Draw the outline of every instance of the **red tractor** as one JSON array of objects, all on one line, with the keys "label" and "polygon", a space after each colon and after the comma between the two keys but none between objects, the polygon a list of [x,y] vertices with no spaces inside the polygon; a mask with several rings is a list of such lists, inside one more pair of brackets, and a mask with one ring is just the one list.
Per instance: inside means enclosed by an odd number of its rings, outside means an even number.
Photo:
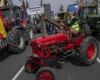
[{"label": "red tractor", "polygon": [[[46,66],[53,67],[54,67],[58,65],[61,61],[65,61],[68,57],[73,55],[74,53],[74,55],[78,53],[79,57],[80,57],[80,61],[82,64],[89,65],[93,64],[95,62],[97,55],[99,52],[99,47],[96,39],[91,36],[87,36],[80,32],[78,36],[76,37],[69,36],[72,35],[70,31],[69,32],[69,29],[67,33],[59,33],[49,36],[45,36],[32,40],[30,45],[31,45],[33,51],[33,55],[29,57],[25,65],[25,68],[27,72],[36,72],[39,68],[44,67],[48,67]],[[37,80],[55,80],[54,79],[52,72],[47,68],[45,68],[41,71],[40,69],[40,73],[38,75]],[[54,22],[48,21],[51,23],[55,24]],[[49,77],[47,78],[45,79],[45,77]],[[55,25],[58,26],[60,25]]]}]

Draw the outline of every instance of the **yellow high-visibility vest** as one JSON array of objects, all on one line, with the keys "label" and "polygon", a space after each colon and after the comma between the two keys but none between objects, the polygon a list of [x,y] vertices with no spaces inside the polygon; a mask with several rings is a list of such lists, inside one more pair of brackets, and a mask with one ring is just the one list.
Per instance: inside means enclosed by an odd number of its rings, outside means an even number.
[{"label": "yellow high-visibility vest", "polygon": [[66,19],[69,24],[70,22],[69,16],[64,15],[64,19]]},{"label": "yellow high-visibility vest", "polygon": [[5,28],[4,29],[4,24],[2,18],[0,16],[0,33],[4,36],[2,37],[7,38],[7,34]]},{"label": "yellow high-visibility vest", "polygon": [[79,24],[80,23],[76,22],[71,26],[72,28],[72,29],[76,30],[78,33],[80,30]]},{"label": "yellow high-visibility vest", "polygon": [[[80,28],[79,23],[78,21],[74,23],[71,27],[73,29],[77,31],[78,32],[80,32]],[[74,16],[70,19],[69,20],[69,16],[65,16],[63,17],[68,20],[67,21],[70,25],[71,20],[76,17]]]},{"label": "yellow high-visibility vest", "polygon": [[[77,31],[78,32],[80,32],[80,28],[79,23],[78,21],[74,23],[71,27],[73,29]],[[74,18],[73,16],[71,20]]]}]

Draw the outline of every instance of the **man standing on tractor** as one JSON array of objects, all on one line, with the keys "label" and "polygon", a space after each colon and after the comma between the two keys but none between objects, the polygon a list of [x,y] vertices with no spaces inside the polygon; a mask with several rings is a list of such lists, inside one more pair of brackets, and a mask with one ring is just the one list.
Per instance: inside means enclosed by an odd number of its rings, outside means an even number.
[{"label": "man standing on tractor", "polygon": [[67,18],[70,18],[68,19],[67,19],[68,25],[70,28],[70,32],[73,34],[77,35],[80,31],[79,21],[76,15],[75,15],[78,9],[74,6],[73,5],[69,6],[67,11],[68,13],[67,14]]}]

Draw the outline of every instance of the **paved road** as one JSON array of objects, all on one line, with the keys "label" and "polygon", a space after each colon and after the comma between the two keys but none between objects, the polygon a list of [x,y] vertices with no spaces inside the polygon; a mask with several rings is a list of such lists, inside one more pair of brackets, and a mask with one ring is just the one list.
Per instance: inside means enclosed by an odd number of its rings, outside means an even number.
[{"label": "paved road", "polygon": [[[0,80],[35,80],[35,76],[34,74],[26,73],[24,70],[24,65],[26,61],[26,57],[32,55],[31,48],[28,46],[26,50],[23,53],[14,55],[9,55],[5,54],[1,56],[0,57]],[[60,80],[100,80],[100,55],[99,55],[97,60],[95,64],[91,66],[87,67],[84,67],[80,65],[76,64],[76,62],[69,62],[63,65],[63,69],[54,69],[56,73],[57,78],[55,79]]]},{"label": "paved road", "polygon": [[[11,55],[4,54],[6,55],[1,55],[0,58],[0,80],[12,80],[12,79],[20,68],[24,65],[26,61],[26,57],[30,55],[31,54],[31,50],[28,46],[27,48],[24,52],[20,54],[15,54],[13,55],[9,54]],[[23,79],[22,78],[22,80],[23,80]]]}]

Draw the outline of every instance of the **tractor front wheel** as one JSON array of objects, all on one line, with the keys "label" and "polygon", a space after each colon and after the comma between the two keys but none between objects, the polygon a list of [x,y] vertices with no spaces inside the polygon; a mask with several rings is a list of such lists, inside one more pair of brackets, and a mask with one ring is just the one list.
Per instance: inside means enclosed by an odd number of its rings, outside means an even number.
[{"label": "tractor front wheel", "polygon": [[37,72],[36,79],[37,80],[55,80],[55,74],[53,70],[54,69],[52,69],[48,67],[42,67],[44,68],[39,68],[41,69]]},{"label": "tractor front wheel", "polygon": [[97,56],[99,52],[99,47],[98,43],[96,39],[92,37],[88,37],[84,39],[80,47],[80,56],[82,63],[87,64],[85,65],[90,65],[94,63],[96,60]]}]

